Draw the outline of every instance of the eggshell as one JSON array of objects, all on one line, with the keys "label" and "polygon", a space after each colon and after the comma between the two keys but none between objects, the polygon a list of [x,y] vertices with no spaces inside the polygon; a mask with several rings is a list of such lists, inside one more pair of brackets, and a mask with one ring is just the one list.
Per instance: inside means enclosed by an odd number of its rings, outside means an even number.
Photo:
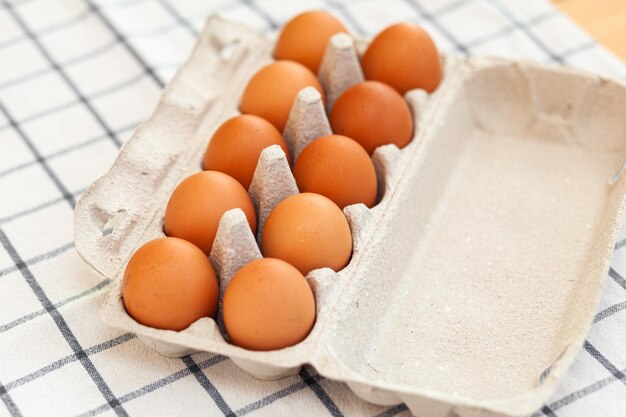
[{"label": "eggshell", "polygon": [[290,162],[289,152],[281,134],[272,124],[258,116],[250,115],[240,115],[232,118],[223,123],[216,131],[209,142],[203,163],[203,169],[219,171],[227,174],[236,179],[246,190],[250,186],[259,157],[263,149],[272,145],[280,145]]},{"label": "eggshell", "polygon": [[282,60],[270,64],[262,68],[251,78],[244,91],[240,106],[241,113],[257,115],[271,122],[281,133],[287,121],[292,104],[299,91],[308,86],[315,88],[321,94],[324,101],[324,95],[321,85],[313,73],[305,66],[294,61]]},{"label": "eggshell", "polygon": [[330,199],[342,209],[349,204],[362,203],[371,208],[376,203],[377,187],[377,181],[375,169],[371,159],[365,149],[355,141],[345,136],[339,135],[331,135],[316,139],[304,148],[298,158],[293,171],[300,192],[311,192],[320,194]]},{"label": "eggshell", "polygon": [[401,94],[411,89],[420,88],[432,93],[440,83],[442,74],[440,57],[436,46],[427,32],[421,28],[411,23],[399,23],[388,27],[376,36],[369,45],[361,60],[363,70],[366,79],[384,82],[394,88]]},{"label": "eggshell", "polygon": [[315,73],[317,73],[326,48],[331,37],[337,33],[348,32],[344,25],[336,18],[328,12],[320,11],[309,11],[297,15],[285,24],[276,42],[274,53],[275,59],[283,59],[296,61],[304,65]]},{"label": "eggshell", "polygon": [[288,262],[295,267],[304,275],[317,268],[328,267],[336,271],[343,269],[349,262],[352,249],[352,242],[349,225],[341,209],[329,199],[321,195],[312,193],[301,193],[287,198],[277,205],[270,214],[266,222],[262,238],[262,251],[264,256],[277,258]]},{"label": "eggshell", "polygon": [[347,136],[359,142],[371,156],[377,147],[386,144],[394,144],[401,148],[409,143],[413,134],[413,124],[411,114],[408,106],[400,94],[388,85],[375,81],[366,81],[355,85],[344,92],[336,101],[329,116],[331,127],[334,133]]},{"label": "eggshell", "polygon": [[164,231],[167,236],[179,237],[196,245],[208,255],[210,253],[220,220],[225,211],[235,208],[241,208],[245,214],[252,231],[256,233],[256,215],[253,204],[247,192],[240,183],[233,178],[223,173],[216,171],[204,171],[189,176],[178,185],[172,194],[167,205],[164,224]]},{"label": "eggshell", "polygon": [[205,317],[214,317],[217,311],[219,290],[217,278],[211,263],[203,252],[193,244],[181,239],[170,237],[166,237],[150,241],[139,248],[133,255],[127,265],[124,275],[122,292],[124,305],[130,316],[140,323],[154,328],[178,331],[186,328],[198,319]]},{"label": "eggshell", "polygon": [[306,338],[314,324],[316,312],[314,296],[310,287],[302,274],[290,264],[279,259],[265,258],[250,262],[237,272],[226,289],[223,301],[223,316],[226,329],[231,343],[247,349],[256,350],[274,350],[294,345]]}]

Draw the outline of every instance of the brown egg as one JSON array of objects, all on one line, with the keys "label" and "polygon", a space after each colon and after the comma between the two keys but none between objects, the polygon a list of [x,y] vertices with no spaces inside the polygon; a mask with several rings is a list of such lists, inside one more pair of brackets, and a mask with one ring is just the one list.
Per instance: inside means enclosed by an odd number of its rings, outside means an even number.
[{"label": "brown egg", "polygon": [[240,107],[241,113],[257,115],[271,122],[282,133],[286,123],[294,100],[299,91],[308,86],[315,88],[322,96],[324,101],[323,89],[315,76],[306,66],[293,61],[281,60],[268,65],[259,70],[251,79],[246,87],[241,102]]},{"label": "brown egg", "polygon": [[216,275],[211,263],[203,251],[194,245],[182,239],[167,237],[153,240],[140,247],[133,255],[127,265],[124,275],[122,292],[124,305],[129,315],[138,322],[144,325],[156,328],[178,331],[186,328],[198,319],[205,317],[214,317],[217,311],[219,290]]},{"label": "brown egg", "polygon": [[208,145],[203,164],[203,169],[219,171],[230,175],[242,184],[245,189],[249,188],[261,152],[267,147],[273,145],[279,145],[286,154],[290,163],[290,158],[288,150],[281,134],[271,123],[257,116],[251,115],[238,115],[224,122],[213,135]]},{"label": "brown egg", "polygon": [[276,43],[274,54],[275,58],[296,61],[308,67],[313,73],[317,73],[329,40],[333,35],[343,32],[348,32],[344,25],[336,18],[328,12],[320,11],[310,11],[299,14],[286,23],[281,32]]},{"label": "brown egg", "polygon": [[318,194],[310,193],[303,193],[291,196],[279,203],[270,214],[266,222],[262,238],[262,250],[264,256],[276,258],[286,261],[295,267],[304,275],[317,268],[328,267],[336,271],[343,269],[349,262],[352,249],[352,241],[349,225],[341,209],[329,199]]},{"label": "brown egg", "polygon": [[333,107],[329,117],[333,133],[347,136],[357,141],[371,155],[377,147],[386,144],[394,144],[401,148],[408,144],[412,137],[413,126],[411,114],[407,104],[399,93],[390,87],[382,83],[374,81],[367,81],[355,85],[347,90],[338,98]]},{"label": "brown egg", "polygon": [[441,78],[441,65],[439,53],[433,41],[426,31],[412,23],[399,23],[386,28],[373,39],[363,56],[361,61],[365,79],[383,82],[394,88],[401,94],[411,89],[420,88],[432,93],[439,85]]},{"label": "brown egg", "polygon": [[256,213],[252,202],[247,192],[240,183],[231,177],[223,173],[215,171],[203,171],[190,176],[180,183],[172,194],[167,205],[165,216],[164,230],[166,235],[184,239],[196,245],[208,255],[210,253],[220,220],[225,211],[235,208],[241,208],[245,214],[252,231],[256,233]]},{"label": "brown egg", "polygon": [[367,152],[355,141],[345,136],[337,135],[331,135],[316,139],[305,147],[299,156],[295,164],[293,173],[300,191],[320,194],[330,199],[342,209],[349,204],[362,203],[371,208],[376,203],[377,184],[375,168]]},{"label": "brown egg", "polygon": [[250,262],[237,272],[227,287],[223,298],[223,317],[227,333],[232,344],[251,350],[274,350],[291,346],[305,339],[312,328],[315,321],[316,310],[314,296],[310,287],[303,275],[291,265],[278,259],[265,258]]}]

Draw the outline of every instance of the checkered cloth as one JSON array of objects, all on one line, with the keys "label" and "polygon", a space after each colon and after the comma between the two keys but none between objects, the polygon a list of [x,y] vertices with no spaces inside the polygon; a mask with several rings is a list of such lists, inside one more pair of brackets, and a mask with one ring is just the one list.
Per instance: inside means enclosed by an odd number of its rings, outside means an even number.
[{"label": "checkered cloth", "polygon": [[[204,353],[178,358],[165,358],[144,346],[133,334],[123,334],[100,323],[97,311],[109,284],[80,261],[72,241],[72,214],[76,199],[92,181],[110,166],[120,147],[140,121],[148,116],[158,100],[160,91],[189,53],[208,13],[213,12],[244,22],[262,32],[271,32],[301,9],[329,8],[357,33],[372,34],[394,21],[410,20],[426,27],[442,50],[461,55],[495,55],[565,64],[614,77],[626,77],[626,67],[543,0],[455,0],[355,0],[351,1],[311,0],[305,2],[226,0],[217,1],[169,0],[0,0],[0,297],[0,416],[121,415],[276,415],[390,416],[409,413],[404,406],[378,407],[359,400],[345,385],[322,378],[309,367],[296,376],[272,382],[256,381],[224,357]],[[552,399],[537,415],[560,416],[626,416],[626,248],[626,233],[621,232],[598,312],[584,348]]]}]

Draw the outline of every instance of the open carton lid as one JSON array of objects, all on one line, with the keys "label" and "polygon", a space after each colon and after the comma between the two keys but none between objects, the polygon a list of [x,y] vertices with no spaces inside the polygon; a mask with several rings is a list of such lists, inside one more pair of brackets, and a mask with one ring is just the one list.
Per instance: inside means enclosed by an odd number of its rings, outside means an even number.
[{"label": "open carton lid", "polygon": [[[217,323],[206,317],[180,332],[153,329],[139,324],[127,315],[120,296],[124,265],[142,243],[162,235],[163,216],[169,194],[182,179],[198,170],[208,140],[221,122],[237,114],[238,100],[250,76],[271,60],[272,42],[250,30],[213,16],[200,36],[192,55],[164,91],[157,109],[123,148],[111,169],[88,189],[77,204],[75,219],[76,247],[87,263],[114,281],[100,314],[105,323],[130,331],[163,354],[177,356],[200,350],[223,354],[258,378],[272,379],[295,373],[304,364],[312,364],[322,376],[346,382],[361,398],[380,404],[406,403],[413,414],[439,416],[514,416],[531,414],[547,400],[581,346],[593,318],[623,212],[626,181],[618,172],[626,154],[626,88],[618,83],[573,71],[536,64],[489,59],[445,59],[443,82],[433,96],[414,90],[405,95],[414,112],[415,139],[401,151],[390,145],[379,148],[373,157],[379,178],[380,203],[372,209],[357,204],[344,209],[353,233],[354,251],[350,264],[342,271],[316,270],[307,277],[316,295],[318,312],[315,327],[305,341],[289,348],[267,352],[252,352],[226,343]],[[234,209],[223,216],[211,259],[218,270],[222,288],[242,264],[261,255],[241,213]],[[251,191],[262,224],[272,207],[297,191],[281,150],[267,148],[261,156]],[[343,34],[332,40],[319,74],[330,100],[361,79],[353,43]],[[292,110],[285,136],[293,156],[328,127],[314,95],[303,90]]]}]

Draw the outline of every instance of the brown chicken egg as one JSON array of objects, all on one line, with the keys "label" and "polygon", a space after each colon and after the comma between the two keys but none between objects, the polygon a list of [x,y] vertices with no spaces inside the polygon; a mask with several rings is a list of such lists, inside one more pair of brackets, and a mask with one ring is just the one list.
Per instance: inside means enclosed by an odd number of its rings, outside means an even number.
[{"label": "brown chicken egg", "polygon": [[179,331],[184,329],[200,318],[207,317],[214,317],[217,311],[219,290],[216,275],[211,263],[204,252],[191,243],[178,238],[166,237],[153,240],[140,247],[132,256],[124,273],[122,293],[124,305],[129,315],[138,322],[144,325],[160,329]]},{"label": "brown chicken egg", "polygon": [[376,203],[377,185],[376,172],[370,157],[363,147],[353,140],[345,136],[337,135],[331,135],[316,139],[305,147],[299,156],[295,164],[293,173],[300,191],[320,194],[330,199],[342,209],[349,204],[362,203],[371,208]]},{"label": "brown chicken egg", "polygon": [[229,175],[241,183],[245,189],[249,188],[261,152],[267,147],[273,145],[280,145],[290,163],[290,158],[288,150],[281,134],[271,123],[257,116],[251,115],[238,115],[224,122],[216,131],[209,142],[203,163],[203,169],[219,171]]},{"label": "brown chicken egg", "polygon": [[282,133],[285,126],[294,100],[299,91],[308,86],[315,88],[322,96],[324,101],[323,89],[315,76],[306,66],[293,61],[281,60],[270,64],[262,68],[251,78],[244,91],[240,106],[241,113],[259,116],[269,121]]},{"label": "brown chicken egg", "polygon": [[227,333],[231,343],[247,349],[263,351],[279,349],[294,345],[306,338],[313,326],[316,314],[315,300],[311,288],[302,274],[290,264],[278,259],[264,258],[250,262],[237,272],[226,288],[223,301],[223,317]]},{"label": "brown chicken egg", "polygon": [[411,89],[420,88],[432,93],[439,85],[441,78],[441,65],[439,53],[435,44],[427,32],[421,28],[411,23],[399,23],[386,28],[373,39],[363,56],[361,61],[365,79],[383,82],[394,88],[401,94]]},{"label": "brown chicken egg", "polygon": [[274,53],[275,58],[296,61],[308,67],[313,73],[317,74],[322,59],[328,43],[331,37],[337,33],[348,32],[344,25],[336,18],[328,12],[322,11],[309,11],[297,15],[285,24],[277,40]]},{"label": "brown chicken egg", "polygon": [[223,214],[230,209],[241,208],[245,214],[252,231],[256,233],[256,213],[252,202],[246,190],[237,180],[223,173],[216,171],[204,171],[189,176],[179,184],[172,194],[167,205],[165,216],[164,231],[166,235],[184,239],[196,245],[206,254],[210,253],[220,220]]},{"label": "brown chicken egg", "polygon": [[348,263],[351,257],[352,243],[349,225],[341,209],[329,199],[321,195],[312,193],[302,193],[288,197],[276,206],[267,219],[262,236],[262,251],[264,256],[282,259],[295,267],[304,275],[317,268],[328,267],[336,271],[343,269]]},{"label": "brown chicken egg", "polygon": [[371,155],[377,147],[386,144],[394,144],[401,148],[408,144],[412,138],[413,128],[412,116],[408,106],[401,95],[397,91],[385,84],[375,81],[366,81],[355,85],[345,91],[336,101],[329,116],[330,124],[334,133],[347,136],[357,141]]}]

